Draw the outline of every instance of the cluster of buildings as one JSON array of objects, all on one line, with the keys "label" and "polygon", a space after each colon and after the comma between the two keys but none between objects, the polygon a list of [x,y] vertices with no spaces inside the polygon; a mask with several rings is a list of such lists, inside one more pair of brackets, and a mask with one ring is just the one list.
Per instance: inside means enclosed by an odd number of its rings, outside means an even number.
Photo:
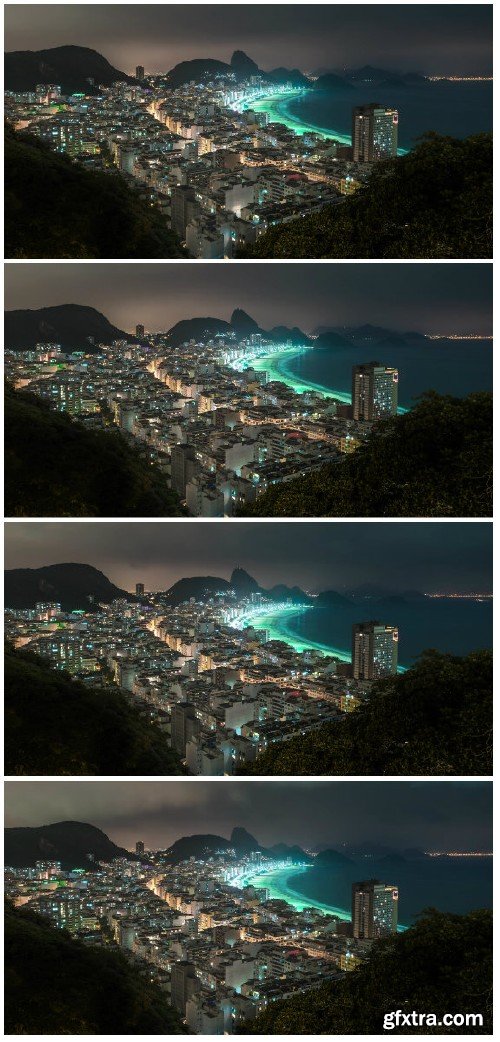
[{"label": "cluster of buildings", "polygon": [[351,663],[317,649],[296,650],[291,644],[272,639],[265,627],[266,615],[309,610],[306,605],[279,604],[256,592],[239,599],[233,590],[201,592],[183,603],[172,607],[167,594],[144,595],[142,584],[138,584],[136,599],[115,600],[110,605],[89,603],[88,611],[63,611],[60,604],[39,602],[31,609],[6,609],[5,634],[16,648],[29,650],[47,658],[53,668],[64,670],[89,686],[118,686],[144,719],[157,725],[189,774],[219,776],[236,774],[270,747],[334,723],[341,727],[346,714],[369,698],[374,680],[397,673],[398,628],[366,621],[353,627]]},{"label": "cluster of buildings", "polygon": [[367,957],[374,939],[397,932],[398,890],[394,886],[372,880],[352,885],[352,921],[313,907],[299,911],[285,901],[272,899],[268,887],[252,885],[252,876],[295,868],[291,857],[278,860],[258,851],[244,855],[236,849],[208,850],[172,867],[167,850],[144,855],[144,843],[138,842],[135,856],[101,863],[88,854],[84,864],[65,871],[57,861],[40,861],[30,868],[5,868],[5,895],[17,906],[31,908],[88,945],[120,949],[139,974],[158,984],[191,1033],[217,1035],[237,1033],[243,1023],[251,1021],[273,1003],[342,979],[344,973],[355,970]]},{"label": "cluster of buildings", "polygon": [[60,86],[43,84],[30,93],[6,92],[6,116],[17,129],[28,129],[57,151],[78,159],[91,169],[116,170],[140,191],[142,197],[158,206],[190,257],[208,259],[231,257],[239,245],[251,244],[269,228],[301,217],[343,200],[369,178],[373,163],[397,154],[398,112],[374,103],[353,110],[352,146],[312,130],[297,134],[284,123],[269,121],[268,113],[251,107],[264,97],[277,95],[286,97],[305,92],[288,82],[270,85],[261,75],[250,76],[244,83],[230,73],[202,84],[192,82],[172,90],[163,77],[145,78],[143,68],[138,66],[136,84],[118,82],[105,89],[91,83],[88,94],[62,95]]},{"label": "cluster of buildings", "polygon": [[136,446],[148,462],[157,464],[164,474],[166,486],[176,491],[188,514],[195,517],[229,517],[246,509],[270,486],[309,474],[329,463],[337,463],[364,443],[375,421],[398,413],[398,370],[376,362],[353,366],[351,405],[315,389],[296,391],[289,381],[268,379],[265,360],[286,353],[300,354],[311,347],[275,342],[264,334],[202,333],[172,348],[167,334],[144,335],[144,326],[136,326],[137,343],[119,339],[110,346],[90,342],[87,349],[69,354],[55,343],[38,344],[30,351],[5,350],[5,376],[16,388],[36,392],[56,410],[69,412],[92,429],[114,425]]}]

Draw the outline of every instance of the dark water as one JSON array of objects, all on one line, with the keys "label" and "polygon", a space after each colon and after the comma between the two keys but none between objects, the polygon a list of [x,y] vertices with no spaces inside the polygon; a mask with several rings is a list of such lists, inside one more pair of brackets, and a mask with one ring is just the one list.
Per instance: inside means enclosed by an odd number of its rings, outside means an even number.
[{"label": "dark water", "polygon": [[340,868],[313,868],[303,874],[289,875],[287,882],[296,893],[348,910],[351,906],[351,884],[363,879],[376,878],[399,887],[399,922],[403,925],[410,925],[424,908],[433,907],[441,911],[462,914],[477,908],[490,908],[492,904],[492,858],[432,858],[415,861],[379,860],[372,858],[362,858]]},{"label": "dark water", "polygon": [[422,651],[431,648],[458,655],[482,648],[492,648],[492,600],[481,602],[438,599],[429,599],[408,603],[389,600],[376,602],[371,600],[327,608],[319,607],[290,618],[286,621],[289,632],[312,641],[350,651],[351,645],[351,628],[353,623],[375,619],[386,624],[398,625],[399,630],[399,665],[409,666]]},{"label": "dark water", "polygon": [[[492,391],[492,379],[493,355],[491,341],[447,341],[441,340],[381,347],[370,345],[357,346],[351,345],[308,351],[289,360],[286,365],[293,374],[313,383],[322,385],[333,390],[349,393],[351,389],[351,371],[353,365],[375,360],[399,369],[399,404],[409,408],[416,398],[425,391],[432,389],[442,393],[462,397],[474,391]],[[336,278],[333,272],[332,281]]]},{"label": "dark water", "polygon": [[351,112],[353,107],[377,101],[384,106],[397,108],[399,115],[399,147],[408,149],[415,145],[417,138],[429,131],[461,138],[481,132],[491,132],[493,123],[493,94],[492,83],[455,83],[438,82],[421,86],[385,88],[371,87],[358,87],[351,90],[339,90],[332,92],[316,92],[295,98],[287,103],[287,110],[291,115],[321,128],[347,134],[351,134]]}]

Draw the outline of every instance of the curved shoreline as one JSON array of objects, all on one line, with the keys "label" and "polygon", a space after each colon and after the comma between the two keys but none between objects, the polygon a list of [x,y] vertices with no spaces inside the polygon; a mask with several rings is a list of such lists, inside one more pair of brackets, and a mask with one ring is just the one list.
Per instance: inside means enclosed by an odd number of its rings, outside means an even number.
[{"label": "curved shoreline", "polygon": [[[241,625],[250,625],[268,630],[270,640],[282,641],[290,646],[297,652],[312,650],[318,651],[325,655],[334,657],[345,663],[351,663],[352,659],[351,649],[347,650],[339,648],[299,636],[293,629],[287,620],[292,622],[293,618],[315,605],[297,605],[295,609],[291,608],[285,613],[271,611],[242,616]],[[410,667],[399,664],[397,672],[401,674],[406,672]]]},{"label": "curved shoreline", "polygon": [[[253,100],[244,101],[240,103],[242,112],[251,109],[257,112],[263,112],[268,115],[270,123],[282,123],[300,137],[309,133],[313,133],[326,139],[332,139],[345,146],[352,146],[352,133],[324,127],[309,121],[304,120],[291,112],[289,106],[300,97],[315,93],[314,88],[304,88],[300,91],[272,94]],[[404,155],[408,153],[408,149],[398,148],[398,155]],[[330,92],[320,92],[328,94]]]},{"label": "curved shoreline", "polygon": [[[351,405],[352,399],[351,392],[331,388],[323,384],[317,383],[299,376],[292,371],[290,365],[294,359],[309,351],[314,351],[314,347],[306,347],[296,346],[287,351],[282,351],[260,356],[256,358],[244,356],[238,360],[238,368],[251,368],[268,374],[268,382],[280,382],[284,383],[297,393],[304,393],[313,392],[324,397],[335,399],[343,404]],[[398,406],[398,415],[402,415],[409,411],[408,407]]]},{"label": "curved shoreline", "polygon": [[292,647],[298,652],[313,650],[321,651],[323,654],[336,657],[345,662],[351,662],[351,653],[343,649],[337,648],[311,640],[301,638],[291,629],[284,620],[300,614],[306,609],[314,606],[302,606],[298,605],[295,610],[291,609],[286,615],[282,612],[273,613],[264,611],[260,614],[252,614],[252,616],[244,616],[241,621],[243,625],[251,625],[257,628],[263,628],[269,631],[270,640],[279,640],[283,641]]}]

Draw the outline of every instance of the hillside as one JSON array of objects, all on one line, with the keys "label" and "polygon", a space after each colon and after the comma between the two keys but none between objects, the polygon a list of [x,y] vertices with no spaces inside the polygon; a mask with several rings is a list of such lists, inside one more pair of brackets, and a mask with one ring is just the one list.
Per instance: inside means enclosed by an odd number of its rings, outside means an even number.
[{"label": "hillside", "polygon": [[6,608],[21,609],[33,608],[37,601],[53,601],[61,604],[63,611],[83,610],[88,611],[100,603],[110,604],[115,599],[126,597],[130,600],[135,599],[132,595],[111,583],[103,573],[92,566],[78,563],[62,563],[33,569],[29,568],[19,568],[6,570],[4,574],[4,604]]},{"label": "hillside", "polygon": [[338,205],[323,208],[320,212],[275,227],[260,236],[254,246],[240,249],[239,256],[249,258],[352,258],[458,258],[492,258],[492,137],[486,133],[460,140],[429,133],[412,151],[403,156],[375,164],[368,184]]},{"label": "hillside", "polygon": [[[240,1034],[301,1034],[338,1036],[349,1035],[383,1035],[385,1014],[397,1010],[406,1014],[414,1011],[434,1014],[437,1020],[419,1028],[393,1025],[396,1034],[492,1034],[492,913],[488,910],[477,910],[465,915],[454,915],[428,910],[419,921],[405,932],[375,942],[366,962],[354,971],[343,975],[342,979],[284,1001],[270,1003],[268,1008],[254,1020],[242,1025]],[[446,1028],[436,1026],[448,1011],[473,1011],[482,1015],[484,1025]]]},{"label": "hillside", "polygon": [[289,340],[294,343],[307,344],[311,341],[298,327],[291,328],[280,326],[267,331],[260,327],[257,322],[242,309],[236,308],[233,312],[229,322],[224,320],[211,317],[198,317],[180,320],[169,330],[166,338],[170,347],[177,347],[190,340],[202,338],[208,334],[212,337],[233,333],[237,336],[246,337],[255,333],[276,341]]},{"label": "hillside", "polygon": [[492,394],[485,392],[475,393],[461,399],[429,392],[420,398],[414,408],[405,414],[378,423],[365,443],[353,454],[308,476],[274,486],[258,497],[255,504],[245,510],[245,516],[273,517],[277,516],[394,517],[490,517],[492,512]]},{"label": "hillside", "polygon": [[[263,846],[244,828],[237,826],[233,828],[229,839],[214,834],[197,834],[179,838],[166,852],[166,862],[170,865],[174,866],[192,857],[201,858],[233,850],[242,856],[255,852],[260,852],[269,856],[282,858],[289,857],[294,861],[308,861],[312,862],[312,858],[308,855],[298,846],[290,846],[284,843],[279,843],[267,848]],[[325,864],[334,864],[336,858],[342,859],[342,855],[332,851],[325,851]]]},{"label": "hillside", "polygon": [[430,651],[424,652],[415,665],[405,673],[376,683],[369,701],[345,716],[342,722],[324,726],[311,734],[272,746],[241,773],[256,775],[439,775],[490,775],[492,770],[492,652],[484,649],[461,657]]},{"label": "hillside", "polygon": [[5,925],[5,954],[6,964],[5,987],[5,1032],[10,1035],[165,1035],[183,1033],[184,1029],[165,992],[142,975],[122,953],[86,945],[51,925],[47,920],[25,909],[17,910],[7,903]]},{"label": "hillside", "polygon": [[241,50],[237,50],[233,53],[230,64],[210,57],[183,61],[170,70],[162,79],[169,88],[174,89],[191,82],[200,83],[206,83],[218,78],[231,76],[237,80],[246,80],[255,75],[262,76],[270,83],[277,83],[289,82],[296,86],[310,86],[311,81],[299,69],[276,68],[267,72],[259,69],[258,65]]},{"label": "hillside", "polygon": [[159,728],[141,717],[138,711],[116,687],[89,686],[73,679],[64,672],[53,669],[40,657],[24,651],[15,651],[7,647],[5,654],[5,768],[8,775],[167,775],[183,773],[178,757],[169,747],[167,738]]},{"label": "hillside", "polygon": [[54,517],[94,517],[177,516],[182,513],[177,495],[166,487],[166,480],[161,470],[150,462],[116,430],[89,430],[68,415],[53,411],[37,396],[14,391],[7,386],[5,398],[5,511],[8,516]]},{"label": "hillside", "polygon": [[4,74],[5,90],[19,92],[34,91],[38,84],[56,84],[60,86],[63,94],[79,93],[92,94],[98,86],[108,87],[115,82],[135,83],[135,79],[116,69],[98,52],[90,48],[72,45],[68,45],[35,51],[14,51],[5,54]]},{"label": "hillside", "polygon": [[5,312],[4,336],[6,349],[24,351],[33,349],[37,343],[58,343],[65,352],[79,351],[95,352],[99,344],[109,344],[118,339],[132,339],[128,334],[111,324],[103,314],[91,307],[72,304],[30,310],[20,309]]},{"label": "hillside", "polygon": [[256,580],[243,569],[235,568],[232,573],[230,580],[211,576],[201,576],[187,577],[177,581],[164,595],[163,599],[170,605],[175,607],[192,598],[201,602],[209,600],[220,593],[226,593],[231,589],[235,591],[237,597],[246,598],[253,592],[258,592],[271,599],[279,601],[287,599],[291,599],[294,603],[308,603],[310,599],[299,587],[288,587],[284,585],[279,585],[267,590],[259,585]]},{"label": "hillside", "polygon": [[7,127],[5,142],[5,251],[8,258],[105,259],[140,259],[181,257],[180,246],[158,209],[150,205],[115,172],[90,172],[67,157],[53,152],[43,143],[29,134],[17,134]]},{"label": "hillside", "polygon": [[92,860],[109,862],[116,858],[131,856],[127,850],[114,844],[105,833],[91,824],[73,821],[66,821],[38,827],[5,828],[5,863],[10,867],[33,867],[37,860],[53,860],[60,861],[63,868],[70,870],[76,867],[88,867]]}]

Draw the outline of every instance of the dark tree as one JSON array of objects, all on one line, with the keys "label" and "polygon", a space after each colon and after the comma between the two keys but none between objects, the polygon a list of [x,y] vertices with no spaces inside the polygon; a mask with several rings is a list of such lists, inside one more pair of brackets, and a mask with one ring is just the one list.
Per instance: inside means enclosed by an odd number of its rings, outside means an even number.
[{"label": "dark tree", "polygon": [[260,775],[490,775],[492,771],[492,652],[484,649],[462,657],[430,651],[425,652],[413,667],[403,674],[379,681],[374,686],[369,700],[338,723],[327,725],[309,735],[273,745],[245,772]]},{"label": "dark tree", "polygon": [[89,430],[68,415],[55,412],[37,396],[7,388],[5,400],[5,511],[9,516],[118,517],[150,516],[158,517],[182,514],[178,496],[167,487],[167,479],[159,467],[126,440],[118,430]]},{"label": "dark tree", "polygon": [[474,393],[463,399],[428,392],[419,399],[415,407],[405,414],[378,423],[364,445],[337,464],[328,465],[311,475],[271,487],[245,512],[254,516],[269,517],[275,516],[448,517],[489,517],[492,512],[492,395],[486,392]]},{"label": "dark tree", "polygon": [[259,238],[253,247],[241,251],[240,256],[263,258],[492,258],[492,135],[480,134],[461,140],[430,133],[423,138],[415,149],[404,156],[377,163],[367,185],[338,205],[323,208],[320,212],[273,228]]},{"label": "dark tree", "polygon": [[5,770],[10,775],[164,775],[184,773],[181,764],[158,726],[141,717],[122,692],[114,687],[89,687],[62,671],[56,671],[43,659],[29,652],[15,651],[8,646],[5,653]]},{"label": "dark tree", "polygon": [[5,921],[5,1030],[7,1034],[85,1035],[90,1034],[115,1035],[181,1034],[185,1030],[164,992],[144,976],[119,952],[86,945],[50,924],[47,920],[25,909],[16,910],[7,902]]},{"label": "dark tree", "polygon": [[399,1026],[393,1034],[492,1034],[492,913],[485,909],[463,915],[445,914],[431,909],[426,911],[417,923],[405,932],[374,943],[367,962],[338,981],[324,984],[321,988],[272,1005],[255,1020],[245,1023],[241,1033],[263,1034],[362,1035],[383,1035],[384,1014],[398,1010],[407,1013],[434,1013],[438,1022],[445,1013],[477,1013],[483,1017],[483,1026],[427,1027]]},{"label": "dark tree", "polygon": [[111,259],[120,258],[132,259],[181,257],[182,253],[177,239],[168,228],[160,210],[141,198],[137,190],[128,186],[118,173],[89,171],[76,161],[53,152],[41,141],[29,134],[17,134],[7,127],[5,145],[5,254],[11,258]]}]

